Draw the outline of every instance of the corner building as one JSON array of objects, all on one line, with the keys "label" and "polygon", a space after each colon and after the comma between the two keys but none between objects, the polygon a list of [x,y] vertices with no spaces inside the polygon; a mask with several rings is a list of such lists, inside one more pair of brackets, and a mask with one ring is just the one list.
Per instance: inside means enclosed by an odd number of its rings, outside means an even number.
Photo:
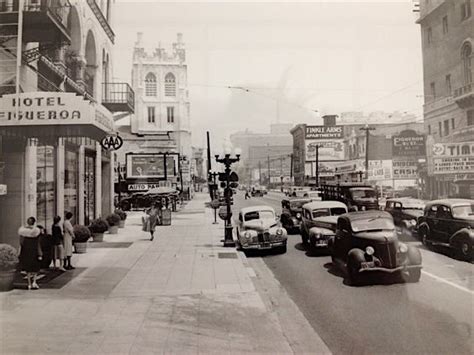
[{"label": "corner building", "polygon": [[[101,147],[100,142],[105,136],[115,132],[113,114],[119,112],[134,112],[134,95],[128,83],[112,83],[112,50],[115,36],[111,24],[113,16],[113,1],[84,1],[26,0],[22,1],[4,0],[0,3],[0,61],[2,65],[0,72],[0,223],[1,227],[0,242],[18,246],[17,228],[31,215],[50,233],[54,215],[63,216],[68,211],[73,213],[73,224],[88,225],[92,219],[109,214],[113,208],[113,197],[114,155]],[[21,50],[21,66],[18,74],[16,70],[18,50]]]},{"label": "corner building", "polygon": [[473,80],[474,62],[474,5],[472,0],[422,0],[420,4],[419,18],[417,22],[421,27],[424,80],[424,119],[427,136],[427,165],[429,198],[460,197],[474,198],[474,84]]}]

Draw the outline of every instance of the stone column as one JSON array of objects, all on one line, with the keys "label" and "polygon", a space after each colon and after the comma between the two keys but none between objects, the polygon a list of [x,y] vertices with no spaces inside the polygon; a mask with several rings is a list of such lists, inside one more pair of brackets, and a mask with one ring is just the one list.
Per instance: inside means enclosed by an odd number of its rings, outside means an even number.
[{"label": "stone column", "polygon": [[54,64],[61,68],[62,69],[64,73],[66,73],[66,69],[65,56],[66,48],[63,46],[54,50],[53,60]]},{"label": "stone column", "polygon": [[83,138],[81,140],[81,144],[79,149],[78,160],[78,191],[77,195],[78,209],[78,218],[77,223],[82,225],[84,224],[84,220],[85,204],[84,205],[85,192],[85,147]]},{"label": "stone column", "polygon": [[25,153],[25,159],[24,192],[25,190],[24,199],[24,215],[22,219],[24,221],[31,216],[36,217],[37,211],[37,140],[33,138],[28,138]]},{"label": "stone column", "polygon": [[65,184],[65,147],[63,138],[58,138],[58,141],[56,155],[56,168],[57,166],[56,173],[56,214],[61,217],[62,220],[64,220],[64,206]]},{"label": "stone column", "polygon": [[99,142],[96,142],[96,149],[95,172],[95,213],[96,217],[102,216],[102,148]]}]

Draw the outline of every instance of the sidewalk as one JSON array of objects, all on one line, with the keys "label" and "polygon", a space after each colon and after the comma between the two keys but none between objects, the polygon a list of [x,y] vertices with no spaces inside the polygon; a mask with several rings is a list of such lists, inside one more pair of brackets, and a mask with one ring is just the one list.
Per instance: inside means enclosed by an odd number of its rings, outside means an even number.
[{"label": "sidewalk", "polygon": [[[141,230],[141,212],[129,213],[126,229],[120,229],[119,235],[106,235],[104,244],[89,248],[86,254],[72,256],[77,269],[59,276],[58,281],[64,278],[64,286],[56,288],[45,287],[36,291],[15,290],[7,293],[0,293],[1,314],[0,321],[0,354],[80,353],[84,354],[215,353],[292,353],[296,351],[282,328],[277,314],[269,310],[254,284],[255,271],[249,267],[244,255],[231,248],[222,248],[223,224],[213,225],[212,210],[203,208],[207,195],[197,194],[182,211],[173,214],[172,226],[159,226],[153,243],[149,241],[149,235]],[[327,352],[327,349],[312,348],[313,353]]]}]

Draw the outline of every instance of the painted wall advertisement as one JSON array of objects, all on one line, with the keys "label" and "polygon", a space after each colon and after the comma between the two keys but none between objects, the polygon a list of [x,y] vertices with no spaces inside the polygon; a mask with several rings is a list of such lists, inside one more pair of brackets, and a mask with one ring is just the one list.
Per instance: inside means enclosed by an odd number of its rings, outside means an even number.
[{"label": "painted wall advertisement", "polygon": [[[164,154],[128,154],[126,162],[127,178],[165,178],[165,167]],[[173,176],[177,175],[175,156],[166,156],[167,176]]]},{"label": "painted wall advertisement", "polygon": [[404,156],[411,157],[424,157],[426,154],[426,150],[425,139],[424,135],[417,134],[414,130],[406,130],[397,135],[392,136],[392,155],[400,157]]},{"label": "painted wall advertisement", "polygon": [[432,145],[433,168],[433,174],[449,174],[470,173],[474,173],[474,142],[466,142],[462,143],[436,143]]},{"label": "painted wall advertisement", "polygon": [[394,160],[392,164],[393,166],[393,179],[399,180],[412,179],[418,179],[418,164],[416,160],[412,160],[406,159],[408,160]]},{"label": "painted wall advertisement", "polygon": [[325,161],[344,160],[343,130],[343,126],[307,126],[305,134],[306,161],[316,161],[316,145],[319,145],[318,158],[319,161]]},{"label": "painted wall advertisement", "polygon": [[392,160],[369,160],[368,180],[372,181],[376,181],[387,180],[392,179]]}]

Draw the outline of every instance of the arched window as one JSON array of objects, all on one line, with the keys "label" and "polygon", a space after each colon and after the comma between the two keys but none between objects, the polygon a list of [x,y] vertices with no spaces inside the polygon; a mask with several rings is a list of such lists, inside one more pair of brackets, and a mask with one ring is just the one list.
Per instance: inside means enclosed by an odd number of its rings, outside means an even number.
[{"label": "arched window", "polygon": [[165,96],[176,96],[176,82],[175,77],[172,73],[168,73],[165,77]]},{"label": "arched window", "polygon": [[157,96],[157,89],[156,76],[152,73],[148,73],[145,78],[145,95],[148,96]]},{"label": "arched window", "polygon": [[471,44],[467,43],[463,46],[462,50],[463,72],[464,84],[466,85],[472,83],[472,49]]}]

